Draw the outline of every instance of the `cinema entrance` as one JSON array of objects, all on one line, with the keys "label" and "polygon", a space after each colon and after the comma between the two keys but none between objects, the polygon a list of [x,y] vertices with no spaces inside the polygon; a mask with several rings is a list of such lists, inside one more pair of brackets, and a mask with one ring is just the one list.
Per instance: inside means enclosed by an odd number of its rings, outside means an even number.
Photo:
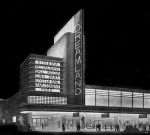
[{"label": "cinema entrance", "polygon": [[[150,114],[148,114],[145,116],[141,114],[135,114],[111,113],[104,113],[84,112],[52,112],[46,111],[44,112],[36,111],[34,112],[30,112],[30,115],[31,119],[29,122],[30,126],[32,131],[38,131],[49,132],[56,131],[54,132],[71,131],[77,131],[77,130],[90,132],[95,132],[96,130],[97,125],[100,124],[100,130],[103,132],[114,132],[119,131],[117,132],[124,131],[126,127],[126,126],[131,125],[131,126],[135,126],[140,130],[142,130],[143,126],[148,130],[148,129],[150,125]],[[116,126],[118,126],[118,130],[117,128]]]},{"label": "cinema entrance", "polygon": [[79,122],[81,121],[80,115],[79,117],[79,113],[71,112],[44,112],[38,111],[34,111],[32,112],[28,112],[27,116],[31,118],[27,118],[29,119],[28,124],[29,124],[32,131],[53,131],[57,132],[68,131],[76,131],[77,129],[77,125],[81,125],[83,123]]}]

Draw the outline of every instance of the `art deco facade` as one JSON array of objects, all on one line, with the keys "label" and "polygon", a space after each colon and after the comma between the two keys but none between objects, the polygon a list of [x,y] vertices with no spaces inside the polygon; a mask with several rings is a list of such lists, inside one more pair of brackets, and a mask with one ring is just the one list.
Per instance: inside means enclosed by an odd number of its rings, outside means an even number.
[{"label": "art deco facade", "polygon": [[[141,123],[141,121],[147,124],[150,124],[150,92],[143,90],[126,88],[122,88],[102,86],[86,85],[84,76],[85,72],[85,65],[84,30],[82,18],[82,11],[79,11],[62,29],[55,37],[54,45],[48,49],[47,56],[34,54],[29,55],[20,66],[20,89],[18,93],[8,99],[3,105],[8,115],[7,116],[3,114],[3,121],[5,118],[5,123],[11,123],[13,122],[24,127],[28,127],[28,124],[32,130],[43,131],[62,131],[62,125],[65,124],[68,131],[72,131],[76,130],[76,124],[80,123],[82,130],[86,130],[95,129],[95,125],[99,122],[101,123],[103,128],[106,125],[110,126],[114,126],[116,124],[120,124],[120,127],[123,131],[124,125],[127,121],[133,124]],[[45,127],[43,130],[43,125]]]}]

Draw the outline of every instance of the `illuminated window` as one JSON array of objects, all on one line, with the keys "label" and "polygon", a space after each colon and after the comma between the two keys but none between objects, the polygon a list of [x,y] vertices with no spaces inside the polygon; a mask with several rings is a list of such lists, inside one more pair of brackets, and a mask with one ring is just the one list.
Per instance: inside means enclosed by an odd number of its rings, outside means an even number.
[{"label": "illuminated window", "polygon": [[150,108],[150,93],[144,93],[144,108]]},{"label": "illuminated window", "polygon": [[113,106],[116,107],[114,106],[119,107],[121,106],[121,92],[119,91],[114,91],[110,90],[109,93],[109,106]]},{"label": "illuminated window", "polygon": [[108,90],[106,90],[96,89],[96,106],[108,106]]},{"label": "illuminated window", "polygon": [[42,91],[41,88],[35,88],[35,91]]},{"label": "illuminated window", "polygon": [[122,91],[122,107],[132,107],[132,92],[127,92],[123,91],[125,92]]},{"label": "illuminated window", "polygon": [[49,89],[45,88],[35,88],[35,91],[39,91],[48,92],[55,92],[60,93],[60,89],[52,89],[54,88],[51,89],[47,88]]},{"label": "illuminated window", "polygon": [[43,97],[39,96],[39,101],[40,99],[39,104],[43,103],[42,102],[42,98]]},{"label": "illuminated window", "polygon": [[67,98],[65,97],[55,97],[41,96],[28,96],[27,100],[28,98],[28,104],[67,104]]},{"label": "illuminated window", "polygon": [[133,107],[138,108],[143,108],[143,93],[141,93],[133,92]]},{"label": "illuminated window", "polygon": [[95,105],[95,90],[93,89],[85,89],[85,105],[90,105],[88,106],[92,105],[91,106]]}]

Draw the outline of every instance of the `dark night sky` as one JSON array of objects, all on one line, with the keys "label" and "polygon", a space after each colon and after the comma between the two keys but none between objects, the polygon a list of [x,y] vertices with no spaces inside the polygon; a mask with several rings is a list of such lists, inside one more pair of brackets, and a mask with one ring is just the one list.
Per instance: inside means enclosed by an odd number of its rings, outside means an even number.
[{"label": "dark night sky", "polygon": [[[67,4],[65,3],[60,3],[56,6],[57,3],[49,3],[43,2],[31,3],[27,3],[22,0],[18,0],[20,1],[9,3],[2,12],[0,29],[1,35],[1,93],[0,98],[7,98],[15,93],[19,90],[19,66],[30,53],[42,54],[46,54],[47,49],[53,44],[53,37],[74,14],[82,7],[85,11],[85,15],[86,57],[86,72],[85,76],[86,80],[86,84],[127,87],[136,88],[150,89],[150,62],[149,51],[150,39],[149,41],[150,33],[150,11],[145,5],[144,9],[140,4],[132,3],[119,3],[117,4],[112,2],[102,3],[93,3],[95,4],[88,3],[79,5],[71,3]],[[72,5],[72,7],[68,5]]]}]

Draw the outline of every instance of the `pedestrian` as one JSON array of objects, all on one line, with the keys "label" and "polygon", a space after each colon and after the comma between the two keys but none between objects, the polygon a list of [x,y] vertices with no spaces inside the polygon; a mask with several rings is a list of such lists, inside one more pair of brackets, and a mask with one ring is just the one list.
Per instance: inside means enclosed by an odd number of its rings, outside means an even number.
[{"label": "pedestrian", "polygon": [[106,123],[104,126],[106,132],[107,127]]},{"label": "pedestrian", "polygon": [[98,131],[98,124],[96,124],[96,131]]},{"label": "pedestrian", "polygon": [[76,127],[78,132],[79,130],[80,132],[80,123],[78,121]]},{"label": "pedestrian", "polygon": [[65,125],[66,124],[62,123],[62,129],[64,133],[65,131]]},{"label": "pedestrian", "polygon": [[81,124],[82,124],[81,128],[84,129],[85,127],[85,119],[84,115],[81,119]]},{"label": "pedestrian", "polygon": [[27,130],[30,131],[31,129],[30,125],[31,124],[27,123]]},{"label": "pedestrian", "polygon": [[115,125],[117,126],[116,129],[117,127],[117,132],[121,131],[120,130],[119,124]]},{"label": "pedestrian", "polygon": [[117,130],[117,124],[115,124],[115,133]]},{"label": "pedestrian", "polygon": [[42,131],[44,128],[44,123],[42,121],[41,127],[42,125]]},{"label": "pedestrian", "polygon": [[100,131],[101,130],[101,126],[98,122],[96,125],[96,131]]},{"label": "pedestrian", "polygon": [[111,123],[110,128],[112,132],[113,127]]},{"label": "pedestrian", "polygon": [[102,124],[98,123],[98,131],[101,131],[101,125]]},{"label": "pedestrian", "polygon": [[118,132],[119,130],[119,124],[115,124],[115,131]]}]

